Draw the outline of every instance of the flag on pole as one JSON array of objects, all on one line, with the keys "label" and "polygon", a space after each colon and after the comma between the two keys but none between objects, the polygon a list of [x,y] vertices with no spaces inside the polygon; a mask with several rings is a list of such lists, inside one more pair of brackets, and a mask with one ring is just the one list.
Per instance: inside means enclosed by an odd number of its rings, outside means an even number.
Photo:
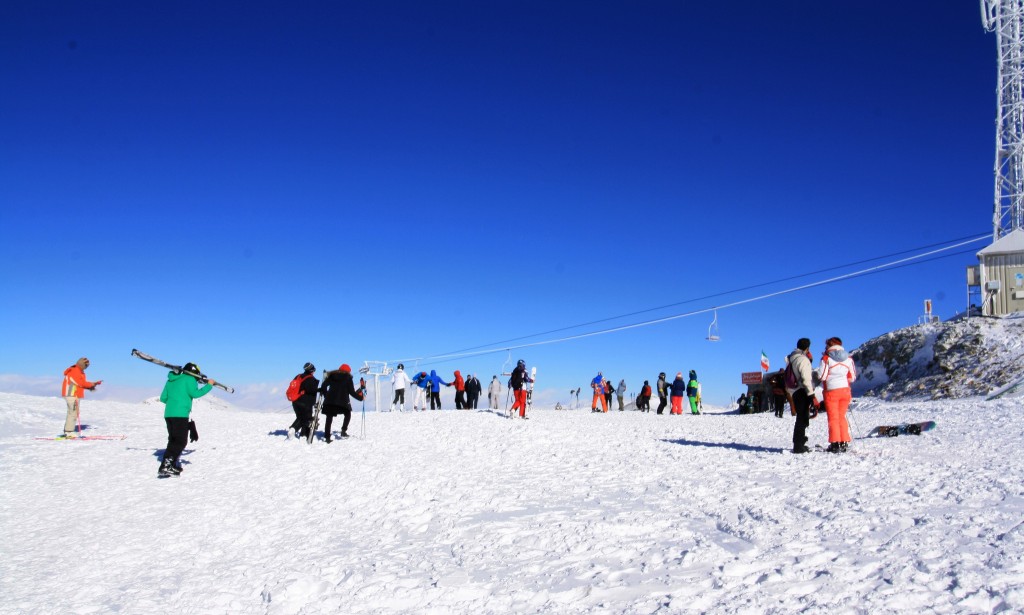
[{"label": "flag on pole", "polygon": [[765,354],[762,349],[761,354],[761,369],[766,372],[769,370],[769,360],[766,354]]}]

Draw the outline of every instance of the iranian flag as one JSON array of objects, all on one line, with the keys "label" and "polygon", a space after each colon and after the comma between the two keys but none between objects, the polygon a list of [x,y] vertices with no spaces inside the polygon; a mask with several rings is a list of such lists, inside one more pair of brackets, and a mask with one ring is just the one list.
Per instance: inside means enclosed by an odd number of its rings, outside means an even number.
[{"label": "iranian flag", "polygon": [[766,354],[762,350],[760,363],[761,365],[761,369],[766,372],[769,370],[769,360]]}]

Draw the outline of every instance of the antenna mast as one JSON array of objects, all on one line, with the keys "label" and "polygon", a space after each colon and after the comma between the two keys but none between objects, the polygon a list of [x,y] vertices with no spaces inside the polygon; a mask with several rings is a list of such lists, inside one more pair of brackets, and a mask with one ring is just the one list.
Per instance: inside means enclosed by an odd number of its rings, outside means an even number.
[{"label": "antenna mast", "polygon": [[981,0],[982,22],[986,30],[996,33],[999,62],[997,96],[997,101],[994,209],[993,221],[994,227],[993,240],[997,240],[1011,231],[1024,227],[1024,0]]}]

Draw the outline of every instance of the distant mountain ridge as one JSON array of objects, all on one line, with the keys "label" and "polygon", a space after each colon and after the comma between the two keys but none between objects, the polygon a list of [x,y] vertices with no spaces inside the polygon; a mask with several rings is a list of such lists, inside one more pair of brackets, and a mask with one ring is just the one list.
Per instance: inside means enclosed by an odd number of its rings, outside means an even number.
[{"label": "distant mountain ridge", "polygon": [[885,334],[870,340],[851,352],[858,367],[859,379],[854,384],[854,394],[860,396],[875,396],[886,400],[958,398],[985,395],[1007,383],[1024,377],[1024,313],[1017,313],[1002,318],[982,317],[963,318],[945,322],[916,325]]}]

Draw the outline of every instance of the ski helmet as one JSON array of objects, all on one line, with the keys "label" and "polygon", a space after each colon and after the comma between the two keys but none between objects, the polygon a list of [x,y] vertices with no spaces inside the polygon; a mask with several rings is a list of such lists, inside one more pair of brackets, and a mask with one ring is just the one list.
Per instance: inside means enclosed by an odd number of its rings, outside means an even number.
[{"label": "ski helmet", "polygon": [[524,360],[520,359],[517,363],[518,366],[525,366],[526,364]]},{"label": "ski helmet", "polygon": [[314,372],[316,368],[315,367],[311,362],[306,362],[303,367],[304,374],[305,373],[309,373]]},{"label": "ski helmet", "polygon": [[198,375],[202,372],[199,366],[191,362],[187,362],[182,368],[182,371],[194,375]]},{"label": "ski helmet", "polygon": [[397,367],[398,370],[404,370],[404,364],[400,363],[399,363]]}]

